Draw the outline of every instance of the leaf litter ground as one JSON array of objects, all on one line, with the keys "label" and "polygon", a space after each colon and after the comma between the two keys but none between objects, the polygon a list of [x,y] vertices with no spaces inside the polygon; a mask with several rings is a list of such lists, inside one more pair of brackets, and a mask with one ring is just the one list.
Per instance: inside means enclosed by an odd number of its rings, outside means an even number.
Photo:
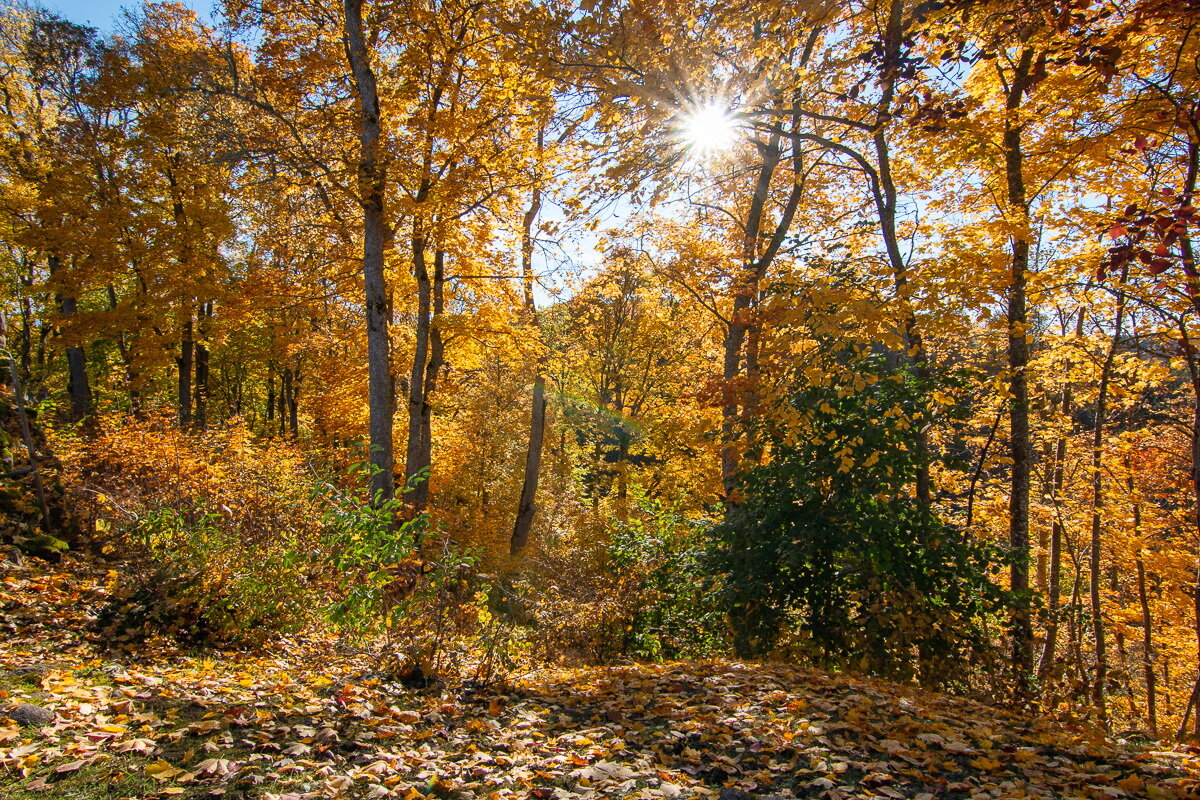
[{"label": "leaf litter ground", "polygon": [[[267,654],[209,653],[197,656],[150,643],[120,657],[89,631],[114,585],[112,571],[78,559],[61,566],[0,564],[0,796],[10,800],[41,798],[353,798],[765,798],[1165,798],[1200,797],[1200,761],[1189,752],[1128,748],[983,705],[884,682],[772,665],[718,661],[539,672],[498,688],[415,693],[365,676],[361,659],[339,654],[335,641],[299,637],[276,643]],[[25,703],[53,711],[52,721],[21,726],[9,718]]]}]

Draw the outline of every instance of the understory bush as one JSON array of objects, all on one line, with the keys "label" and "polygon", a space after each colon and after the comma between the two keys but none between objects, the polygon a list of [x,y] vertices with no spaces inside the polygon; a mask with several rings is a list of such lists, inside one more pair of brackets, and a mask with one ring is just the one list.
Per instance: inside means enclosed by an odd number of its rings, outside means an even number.
[{"label": "understory bush", "polygon": [[478,575],[477,555],[454,544],[431,526],[424,514],[408,520],[401,499],[372,503],[369,470],[362,466],[321,476],[292,441],[254,438],[237,423],[209,431],[182,432],[168,418],[147,418],[102,426],[99,434],[79,441],[77,492],[91,507],[94,527],[106,535],[106,548],[125,554],[128,573],[113,585],[112,600],[99,622],[102,633],[118,643],[164,633],[184,641],[205,644],[261,644],[271,636],[328,620],[334,623],[351,646],[372,658],[380,670],[415,684],[468,673],[487,681],[501,668],[507,649],[503,625],[487,613],[488,584]]},{"label": "understory bush", "polygon": [[714,656],[728,648],[723,611],[716,593],[717,583],[706,561],[711,523],[708,519],[689,519],[678,509],[648,498],[639,498],[634,511],[627,520],[618,520],[612,525],[608,546],[610,569],[617,583],[628,599],[628,617],[621,646],[621,652],[636,658],[656,660]]},{"label": "understory bush", "polygon": [[285,441],[257,441],[239,424],[204,432],[182,433],[167,418],[151,418],[104,424],[97,435],[81,440],[74,459],[76,494],[90,506],[93,527],[107,536],[103,548],[129,556],[130,573],[117,585],[106,623],[113,631],[162,630],[182,638],[214,643],[255,643],[276,632],[294,630],[313,620],[329,591],[324,555],[319,496],[314,493],[311,472],[296,447]]},{"label": "understory bush", "polygon": [[488,585],[477,569],[479,555],[456,545],[430,526],[428,517],[423,514],[401,522],[405,510],[400,497],[381,503],[373,502],[365,488],[347,492],[329,486],[328,507],[323,518],[326,545],[334,569],[339,599],[329,606],[330,618],[348,633],[362,640],[380,671],[417,686],[445,677],[465,675],[472,668],[476,680],[487,681],[495,674],[494,651],[486,646],[495,633],[487,609]]},{"label": "understory bush", "polygon": [[927,386],[907,372],[887,370],[881,359],[847,357],[845,372],[864,378],[849,392],[850,379],[817,386],[798,382],[785,400],[793,425],[758,432],[771,454],[769,462],[744,473],[741,500],[715,530],[714,566],[725,575],[724,593],[738,653],[745,656],[785,655],[818,664],[942,686],[963,682],[980,662],[993,656],[989,622],[998,622],[1008,598],[991,579],[1002,563],[998,550],[971,540],[944,522],[911,493],[918,468],[928,461],[918,432],[928,419]]}]

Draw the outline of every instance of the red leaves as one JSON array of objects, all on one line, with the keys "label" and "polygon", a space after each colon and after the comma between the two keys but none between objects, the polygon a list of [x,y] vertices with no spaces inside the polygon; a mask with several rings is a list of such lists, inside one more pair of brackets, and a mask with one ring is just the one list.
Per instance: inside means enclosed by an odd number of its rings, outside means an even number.
[{"label": "red leaves", "polygon": [[[1105,232],[1114,243],[1108,250],[1108,255],[1097,271],[1098,280],[1105,280],[1110,271],[1135,263],[1144,265],[1148,274],[1155,276],[1163,274],[1182,259],[1182,250],[1175,249],[1189,234],[1189,227],[1198,224],[1195,205],[1176,197],[1171,189],[1163,189],[1158,192],[1163,198],[1177,202],[1176,207],[1162,206],[1152,209],[1143,209],[1136,203],[1128,205],[1121,216],[1106,225]],[[1139,137],[1144,149],[1146,142]]]}]

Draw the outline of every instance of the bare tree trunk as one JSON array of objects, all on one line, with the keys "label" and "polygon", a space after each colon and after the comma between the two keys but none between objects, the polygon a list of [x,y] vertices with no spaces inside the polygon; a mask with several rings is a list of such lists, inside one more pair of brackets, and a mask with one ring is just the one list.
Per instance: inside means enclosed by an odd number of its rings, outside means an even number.
[{"label": "bare tree trunk", "polygon": [[186,318],[182,321],[181,330],[181,344],[180,355],[177,360],[178,372],[178,414],[180,427],[188,427],[192,421],[192,375],[194,355],[193,324],[191,308],[185,305]]},{"label": "bare tree trunk", "polygon": [[[1136,557],[1138,591],[1141,610],[1143,630],[1143,669],[1147,700],[1147,716],[1149,731],[1152,737],[1158,738],[1156,678],[1153,662],[1153,637],[1152,620],[1147,593],[1145,567],[1141,548],[1139,548]],[[1140,504],[1134,504],[1134,520],[1135,528],[1140,527]]]},{"label": "bare tree trunk", "polygon": [[372,479],[372,501],[381,505],[394,497],[393,435],[392,431],[393,389],[390,367],[389,320],[384,262],[384,250],[389,234],[385,216],[386,172],[376,77],[370,62],[367,41],[363,28],[363,0],[344,0],[344,32],[347,60],[353,76],[360,107],[359,130],[359,198],[364,220],[363,262],[368,352],[368,384],[370,459],[374,472]]},{"label": "bare tree trunk", "polygon": [[[75,419],[80,419],[91,411],[92,396],[86,368],[86,356],[83,348],[77,345],[66,348],[65,353],[68,365],[68,388],[72,403],[72,411]],[[57,296],[60,312],[65,319],[77,314],[77,300],[68,293],[58,292]],[[52,277],[61,267],[57,256],[51,254],[48,258],[49,271]],[[24,344],[27,334],[23,342],[23,362],[28,362],[28,346]]]},{"label": "bare tree trunk", "polygon": [[413,272],[417,285],[418,303],[413,361],[410,373],[408,405],[408,430],[405,467],[406,503],[415,515],[424,509],[425,491],[418,489],[418,483],[423,483],[428,476],[421,477],[422,457],[422,416],[425,400],[425,379],[429,357],[432,296],[432,289],[426,257],[427,240],[420,220],[415,220],[412,243]]},{"label": "bare tree trunk", "polygon": [[1103,494],[1103,447],[1108,395],[1114,359],[1122,337],[1125,306],[1124,282],[1127,278],[1127,267],[1121,278],[1121,287],[1118,291],[1113,330],[1108,350],[1101,368],[1095,412],[1095,420],[1092,440],[1091,469],[1090,586],[1090,599],[1096,660],[1092,699],[1101,723],[1107,727],[1108,719],[1105,692],[1108,669],[1105,632],[1101,599],[1102,528],[1104,501]]},{"label": "bare tree trunk", "polygon": [[202,303],[198,310],[198,339],[194,346],[195,356],[194,419],[196,428],[203,430],[207,424],[207,414],[209,391],[209,363],[210,353],[206,344],[209,331],[209,321],[212,316],[212,302]]},{"label": "bare tree trunk", "polygon": [[[533,230],[541,205],[541,192],[535,186],[530,203],[523,219],[521,265],[526,321],[538,335],[538,347],[532,393],[530,428],[521,493],[516,517],[510,541],[510,555],[519,555],[527,545],[537,510],[536,499],[544,441],[546,416],[545,375],[546,356],[544,352],[534,293],[534,279],[532,261],[534,245]],[[542,142],[543,131],[539,130],[539,149]]]},{"label": "bare tree trunk", "polygon": [[[1045,639],[1037,670],[1039,687],[1044,693],[1054,661],[1059,625],[1061,590],[1061,574],[1062,544],[1064,531],[1061,519],[1061,499],[1064,487],[1067,440],[1067,432],[1063,431],[1056,440],[1051,481],[1051,496],[1055,514],[1052,522],[1050,536],[1049,570],[1046,589],[1047,599]],[[1059,410],[1065,424],[1069,423],[1072,411],[1073,393],[1070,381],[1070,363],[1064,367],[1063,386]],[[1077,339],[1082,338],[1084,315],[1081,309],[1076,316],[1075,333]]]},{"label": "bare tree trunk", "polygon": [[445,252],[439,249],[435,251],[432,287],[432,305],[428,330],[429,356],[425,369],[423,388],[420,404],[419,427],[419,444],[414,474],[419,473],[427,476],[413,488],[410,502],[414,510],[419,513],[427,508],[429,500],[429,482],[432,472],[432,420],[433,400],[436,395],[438,376],[444,364],[444,342],[440,325],[444,310]]},{"label": "bare tree trunk", "polygon": [[1006,100],[1005,130],[1003,136],[1008,206],[1018,217],[1011,243],[1012,250],[1008,294],[1008,367],[1010,375],[1010,457],[1012,461],[1009,541],[1013,560],[1010,575],[1011,590],[1017,595],[1019,605],[1012,618],[1013,640],[1012,664],[1018,698],[1024,700],[1030,697],[1029,679],[1033,669],[1033,632],[1030,605],[1030,564],[1029,503],[1033,458],[1030,434],[1028,379],[1029,349],[1027,303],[1027,281],[1030,264],[1030,235],[1027,229],[1029,207],[1023,173],[1024,161],[1022,146],[1023,124],[1016,119],[1024,97],[1032,84],[1034,57],[1033,48],[1025,48],[1014,71]]}]

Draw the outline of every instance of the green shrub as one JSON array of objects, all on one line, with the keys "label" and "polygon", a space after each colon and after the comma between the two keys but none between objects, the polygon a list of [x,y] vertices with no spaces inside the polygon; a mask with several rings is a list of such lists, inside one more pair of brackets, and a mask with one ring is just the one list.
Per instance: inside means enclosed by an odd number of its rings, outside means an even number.
[{"label": "green shrub", "polygon": [[630,612],[622,647],[624,654],[654,660],[713,656],[726,648],[722,610],[717,593],[717,585],[705,559],[711,522],[686,518],[678,509],[644,497],[638,499],[635,510],[627,521],[618,521],[611,529],[608,550],[610,566],[628,599]]},{"label": "green shrub", "polygon": [[899,679],[919,678],[925,684],[942,685],[965,678],[972,663],[988,655],[991,645],[986,625],[1001,609],[1007,598],[990,578],[1001,562],[996,549],[966,539],[913,497],[911,486],[923,457],[917,428],[923,423],[925,387],[907,372],[888,372],[880,359],[847,357],[843,362],[844,373],[870,377],[853,392],[835,385],[813,386],[797,380],[784,408],[796,424],[759,432],[771,459],[743,475],[743,499],[716,529],[715,565],[725,575],[724,592],[738,653],[749,656],[780,652],[808,659],[827,668],[847,668]]}]

